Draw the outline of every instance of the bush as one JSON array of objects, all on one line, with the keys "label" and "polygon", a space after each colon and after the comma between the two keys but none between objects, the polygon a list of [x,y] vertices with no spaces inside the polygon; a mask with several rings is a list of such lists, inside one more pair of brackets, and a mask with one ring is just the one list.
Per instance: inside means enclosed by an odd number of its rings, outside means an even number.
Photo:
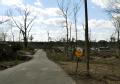
[{"label": "bush", "polygon": [[34,47],[30,46],[28,46],[28,50],[30,50],[34,51]]},{"label": "bush", "polygon": [[47,49],[44,51],[46,51],[48,58],[56,62],[63,61],[70,61],[70,58],[66,56],[63,52],[59,52],[58,49],[56,52],[56,49]]},{"label": "bush", "polygon": [[0,43],[0,58],[1,62],[3,60],[9,60],[14,58],[14,56],[16,56],[14,51],[12,50],[10,45],[6,43],[2,43],[1,45]]},{"label": "bush", "polygon": [[23,49],[23,46],[21,44],[17,43],[15,44],[14,44],[11,46],[12,50],[16,52],[17,51]]},{"label": "bush", "polygon": [[[36,53],[34,52],[34,48],[30,47],[25,49],[26,48],[23,48],[22,44],[18,43],[15,43],[11,45],[12,44],[6,43],[1,43],[0,46],[0,61],[9,61],[13,60],[18,59],[19,55],[19,54],[16,52],[20,50],[24,50],[26,53],[27,51],[32,53],[30,54],[32,54]],[[22,57],[25,58],[26,60],[29,59],[29,58]]]}]

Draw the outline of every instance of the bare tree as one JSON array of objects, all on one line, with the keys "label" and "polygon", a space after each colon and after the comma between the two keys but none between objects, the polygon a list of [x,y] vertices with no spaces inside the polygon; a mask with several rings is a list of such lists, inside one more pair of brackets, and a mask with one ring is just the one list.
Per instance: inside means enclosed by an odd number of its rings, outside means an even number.
[{"label": "bare tree", "polygon": [[71,35],[72,30],[71,32],[72,28],[72,23],[70,23],[70,41],[71,43],[72,33]]},{"label": "bare tree", "polygon": [[3,24],[3,26],[1,28],[1,41],[6,42],[7,35],[7,31],[9,30],[5,29],[8,27],[4,27],[7,25]]},{"label": "bare tree", "polygon": [[48,42],[50,42],[50,34],[48,30],[47,32],[48,38]]},{"label": "bare tree", "polygon": [[1,32],[1,33],[0,37],[1,41],[5,42],[6,41],[7,33],[5,32]]},{"label": "bare tree", "polygon": [[16,8],[17,13],[22,17],[22,21],[20,21],[16,20],[14,16],[11,14],[14,13],[10,10],[9,9],[9,13],[8,13],[11,18],[13,22],[20,31],[21,32],[23,37],[24,43],[25,48],[27,48],[28,44],[29,33],[32,27],[33,23],[34,19],[35,21],[36,16],[35,16],[31,18],[30,17],[31,13],[29,9],[28,8],[22,9],[18,8],[17,10]]},{"label": "bare tree", "polygon": [[[6,41],[7,33],[6,34],[7,30],[6,32],[2,26],[2,28],[3,32],[2,30],[0,39],[5,42]],[[8,19],[4,20],[1,20],[0,23],[1,26],[2,24],[5,25],[3,24],[9,21],[9,19]]]},{"label": "bare tree", "polygon": [[117,35],[117,43],[116,47],[117,45],[117,51],[116,49],[117,55],[118,58],[120,55],[120,43],[119,45],[120,41],[119,43],[120,39],[120,16],[118,17],[119,16],[113,18],[113,23],[116,29]]},{"label": "bare tree", "polygon": [[117,57],[119,57],[120,59],[120,41],[119,43],[120,39],[120,9],[119,4],[120,6],[120,1],[118,0],[111,0],[109,3],[109,5],[106,10],[107,10],[107,11],[111,17],[112,19],[113,24],[115,28],[115,32],[117,33],[117,46],[116,44],[117,48],[116,49],[117,53]]},{"label": "bare tree", "polygon": [[71,9],[70,4],[71,6],[71,0],[59,0],[58,2],[58,6],[61,12],[61,15],[64,17],[65,21],[65,26],[63,27],[65,27],[67,31],[67,36],[66,34],[67,38],[67,46],[66,44],[67,50],[67,57],[68,55],[68,50],[69,36],[69,17],[71,13]]},{"label": "bare tree", "polygon": [[12,39],[13,43],[15,40],[15,36],[13,30],[13,26],[14,26],[12,22],[13,21],[9,21],[9,23],[8,23],[11,31]]},{"label": "bare tree", "polygon": [[32,42],[34,38],[32,35],[29,37],[30,42],[31,41]]},{"label": "bare tree", "polygon": [[74,6],[73,9],[73,16],[75,28],[76,34],[76,48],[77,46],[77,42],[78,38],[77,40],[77,34],[78,30],[77,29],[77,25],[78,19],[77,19],[80,8],[80,3],[76,2],[72,5]]}]

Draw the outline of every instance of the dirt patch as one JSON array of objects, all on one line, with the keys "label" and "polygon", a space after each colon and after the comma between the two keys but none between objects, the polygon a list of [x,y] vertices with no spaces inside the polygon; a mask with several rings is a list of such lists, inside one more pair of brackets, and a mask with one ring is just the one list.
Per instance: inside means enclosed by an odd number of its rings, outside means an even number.
[{"label": "dirt patch", "polygon": [[84,58],[84,56],[81,60],[78,65],[78,71],[76,74],[76,61],[71,60],[65,56],[65,54],[60,52],[56,52],[52,49],[50,50],[46,50],[48,58],[53,61],[54,61],[60,65],[62,69],[76,81],[76,84],[120,84],[120,59],[118,59],[113,56],[108,57],[106,58],[97,56],[93,57],[92,58],[90,61],[90,76],[87,76],[86,69],[86,62]]},{"label": "dirt patch", "polygon": [[115,66],[104,64],[90,64],[90,75],[89,78],[86,74],[86,65],[85,63],[81,63],[81,62],[79,63],[78,72],[78,73],[75,72],[76,64],[75,62],[60,62],[59,64],[71,77],[75,80],[77,84],[120,84],[120,66]]}]

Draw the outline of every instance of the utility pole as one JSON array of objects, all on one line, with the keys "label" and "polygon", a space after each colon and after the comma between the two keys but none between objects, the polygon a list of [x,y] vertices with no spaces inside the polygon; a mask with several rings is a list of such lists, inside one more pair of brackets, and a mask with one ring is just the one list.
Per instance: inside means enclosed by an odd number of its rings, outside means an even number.
[{"label": "utility pole", "polygon": [[90,59],[89,54],[89,35],[88,31],[89,33],[88,26],[88,13],[87,4],[87,0],[84,0],[85,12],[85,55],[87,59],[87,75],[89,76],[90,75],[89,70],[89,57]]}]

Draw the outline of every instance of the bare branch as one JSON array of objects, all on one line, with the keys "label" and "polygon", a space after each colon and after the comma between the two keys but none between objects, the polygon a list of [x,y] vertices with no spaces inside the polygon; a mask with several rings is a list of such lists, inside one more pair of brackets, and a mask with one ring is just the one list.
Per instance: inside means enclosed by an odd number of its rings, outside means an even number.
[{"label": "bare branch", "polygon": [[32,24],[30,23],[34,23],[32,22],[36,19],[36,15],[35,18],[34,16],[28,24],[26,28],[27,28]]},{"label": "bare branch", "polygon": [[32,24],[28,31],[28,36],[29,38],[29,34],[33,26]]}]

